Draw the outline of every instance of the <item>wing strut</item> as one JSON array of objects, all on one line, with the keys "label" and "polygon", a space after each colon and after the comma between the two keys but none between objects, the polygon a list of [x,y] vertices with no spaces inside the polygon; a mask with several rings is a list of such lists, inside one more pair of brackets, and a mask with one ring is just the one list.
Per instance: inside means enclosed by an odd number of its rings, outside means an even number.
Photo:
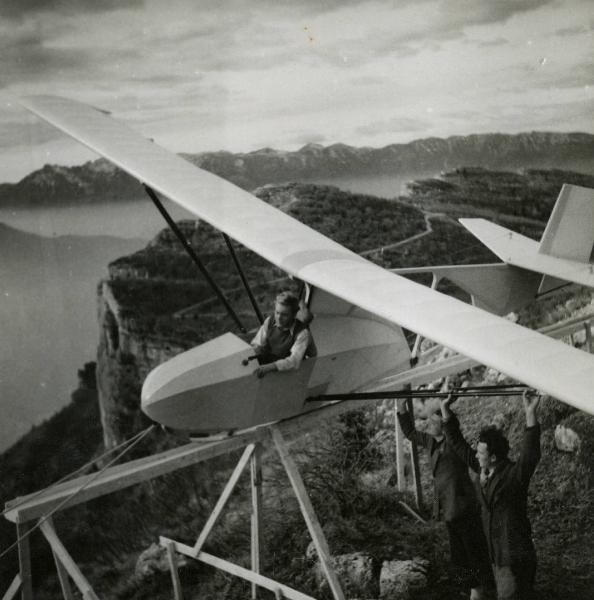
[{"label": "wing strut", "polygon": [[213,279],[204,265],[196,253],[175,222],[171,217],[152,188],[146,184],[142,184],[147,193],[171,229],[179,239],[187,253],[200,270],[221,302],[223,303],[228,313],[232,318],[242,333],[246,333],[246,329],[224,295],[222,291]]},{"label": "wing strut", "polygon": [[249,298],[260,324],[264,323],[264,318],[260,310],[256,300],[250,287],[238,258],[232,245],[231,239],[224,232],[222,233],[232,258]]}]

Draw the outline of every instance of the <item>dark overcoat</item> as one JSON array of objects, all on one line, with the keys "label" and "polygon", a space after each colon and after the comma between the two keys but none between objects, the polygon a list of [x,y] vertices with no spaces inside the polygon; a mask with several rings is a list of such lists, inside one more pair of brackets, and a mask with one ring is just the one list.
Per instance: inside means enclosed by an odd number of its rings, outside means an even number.
[{"label": "dark overcoat", "polygon": [[408,413],[398,413],[399,422],[404,435],[409,439],[415,439],[418,444],[429,451],[434,484],[433,513],[434,518],[446,521],[451,521],[463,517],[471,512],[478,513],[478,506],[473,485],[469,477],[467,465],[457,454],[445,438],[440,443],[431,435],[416,430],[412,419]]},{"label": "dark overcoat", "polygon": [[[481,507],[482,521],[492,563],[498,566],[505,566],[536,561],[530,522],[527,513],[527,499],[529,482],[540,458],[540,426],[536,425],[525,430],[520,456],[516,463],[506,459],[498,462],[493,473],[483,484],[478,477],[475,484]],[[480,473],[480,467],[474,451],[462,436],[457,419],[452,417],[444,423],[446,438],[451,446],[461,459],[475,472]]]}]

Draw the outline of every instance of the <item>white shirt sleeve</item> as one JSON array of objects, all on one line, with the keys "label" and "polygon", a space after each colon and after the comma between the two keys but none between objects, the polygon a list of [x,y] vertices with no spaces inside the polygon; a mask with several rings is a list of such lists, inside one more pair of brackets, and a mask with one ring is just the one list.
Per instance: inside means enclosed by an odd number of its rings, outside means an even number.
[{"label": "white shirt sleeve", "polygon": [[278,371],[297,370],[300,366],[310,341],[310,333],[308,329],[303,329],[297,336],[288,357],[274,361]]}]

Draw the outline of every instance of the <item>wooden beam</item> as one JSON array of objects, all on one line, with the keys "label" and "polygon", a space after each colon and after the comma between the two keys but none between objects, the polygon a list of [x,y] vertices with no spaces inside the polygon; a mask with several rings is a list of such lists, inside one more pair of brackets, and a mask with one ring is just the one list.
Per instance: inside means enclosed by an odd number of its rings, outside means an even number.
[{"label": "wooden beam", "polygon": [[[416,506],[417,510],[422,510],[423,504],[420,469],[419,464],[419,456],[417,443],[414,437],[410,440],[411,452],[411,460],[413,475]],[[414,424],[414,414],[412,398],[408,398],[406,401],[407,409]]]},{"label": "wooden beam", "polygon": [[1,600],[12,600],[16,595],[20,589],[22,582],[20,574],[17,574],[14,578],[6,592]]},{"label": "wooden beam", "polygon": [[238,481],[253,453],[255,445],[251,444],[246,447],[244,451],[216,504],[200,534],[194,546],[194,552],[196,556],[201,550],[203,545],[215,524],[226,504]]},{"label": "wooden beam", "polygon": [[32,570],[31,563],[29,538],[30,530],[34,527],[34,523],[30,521],[29,522],[17,523],[16,528],[18,543],[18,555],[20,568],[21,590],[21,600],[33,600]]},{"label": "wooden beam", "polygon": [[[67,571],[56,553],[52,550],[53,555],[63,596],[65,600],[74,600],[74,595],[73,595]],[[46,520],[55,531],[53,521],[50,517],[46,517],[45,521]]]},{"label": "wooden beam", "polygon": [[400,389],[407,385],[415,387],[429,383],[445,376],[461,372],[478,365],[478,362],[462,355],[454,355],[441,360],[427,364],[420,365],[401,373],[386,378],[372,386],[373,391],[394,390]]},{"label": "wooden beam", "polygon": [[183,595],[180,581],[179,576],[177,564],[177,558],[175,554],[175,548],[174,544],[170,542],[166,546],[168,558],[174,591],[174,600],[183,600]]},{"label": "wooden beam", "polygon": [[40,520],[39,526],[54,553],[58,558],[86,600],[98,600],[98,599],[91,586],[78,567],[60,540],[51,524],[46,520]]},{"label": "wooden beam", "polygon": [[[261,520],[262,498],[262,478],[261,459],[262,447],[259,442],[256,446],[251,458],[251,495],[252,501],[251,524],[251,570],[256,573],[260,573],[260,559],[261,531],[260,524]],[[257,587],[256,583],[252,582],[251,587],[251,596],[252,600],[257,600]]]},{"label": "wooden beam", "polygon": [[191,443],[186,445],[109,468],[99,477],[90,483],[88,482],[96,475],[86,475],[48,489],[46,493],[40,496],[38,492],[22,498],[18,498],[6,504],[7,511],[4,517],[13,522],[22,522],[41,517],[48,513],[65,499],[87,484],[89,485],[67,503],[67,508],[131,486],[227,453],[243,447],[248,443],[269,437],[266,428],[260,427],[237,434],[222,441],[202,443]]},{"label": "wooden beam", "polygon": [[428,523],[427,522],[424,518],[409,506],[409,505],[402,501],[399,501],[399,505],[403,507],[408,513],[420,522],[424,524]]},{"label": "wooden beam", "polygon": [[274,443],[297,498],[302,513],[313,541],[323,571],[327,579],[331,591],[335,600],[345,600],[340,584],[331,564],[331,557],[329,548],[321,526],[318,520],[297,467],[289,452],[281,432],[273,425],[271,431]]},{"label": "wooden beam", "polygon": [[395,454],[397,473],[397,483],[398,491],[402,492],[406,490],[405,468],[404,440],[405,438],[399,423],[397,411],[397,400],[393,400],[394,408],[394,420],[395,442]]},{"label": "wooden beam", "polygon": [[160,544],[166,547],[168,543],[173,543],[177,552],[185,555],[227,572],[248,581],[255,583],[259,586],[274,592],[278,588],[282,593],[284,598],[291,600],[315,600],[317,599],[252,571],[218,557],[214,556],[202,551],[196,556],[193,555],[193,547],[177,542],[165,537],[160,537]]}]

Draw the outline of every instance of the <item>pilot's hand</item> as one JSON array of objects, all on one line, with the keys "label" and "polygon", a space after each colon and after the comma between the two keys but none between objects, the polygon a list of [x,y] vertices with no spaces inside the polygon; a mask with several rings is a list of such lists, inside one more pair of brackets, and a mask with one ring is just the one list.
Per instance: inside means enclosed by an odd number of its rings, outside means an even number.
[{"label": "pilot's hand", "polygon": [[267,364],[261,365],[255,369],[254,374],[257,378],[262,378],[268,373],[276,370],[276,367],[274,363],[271,363]]}]

